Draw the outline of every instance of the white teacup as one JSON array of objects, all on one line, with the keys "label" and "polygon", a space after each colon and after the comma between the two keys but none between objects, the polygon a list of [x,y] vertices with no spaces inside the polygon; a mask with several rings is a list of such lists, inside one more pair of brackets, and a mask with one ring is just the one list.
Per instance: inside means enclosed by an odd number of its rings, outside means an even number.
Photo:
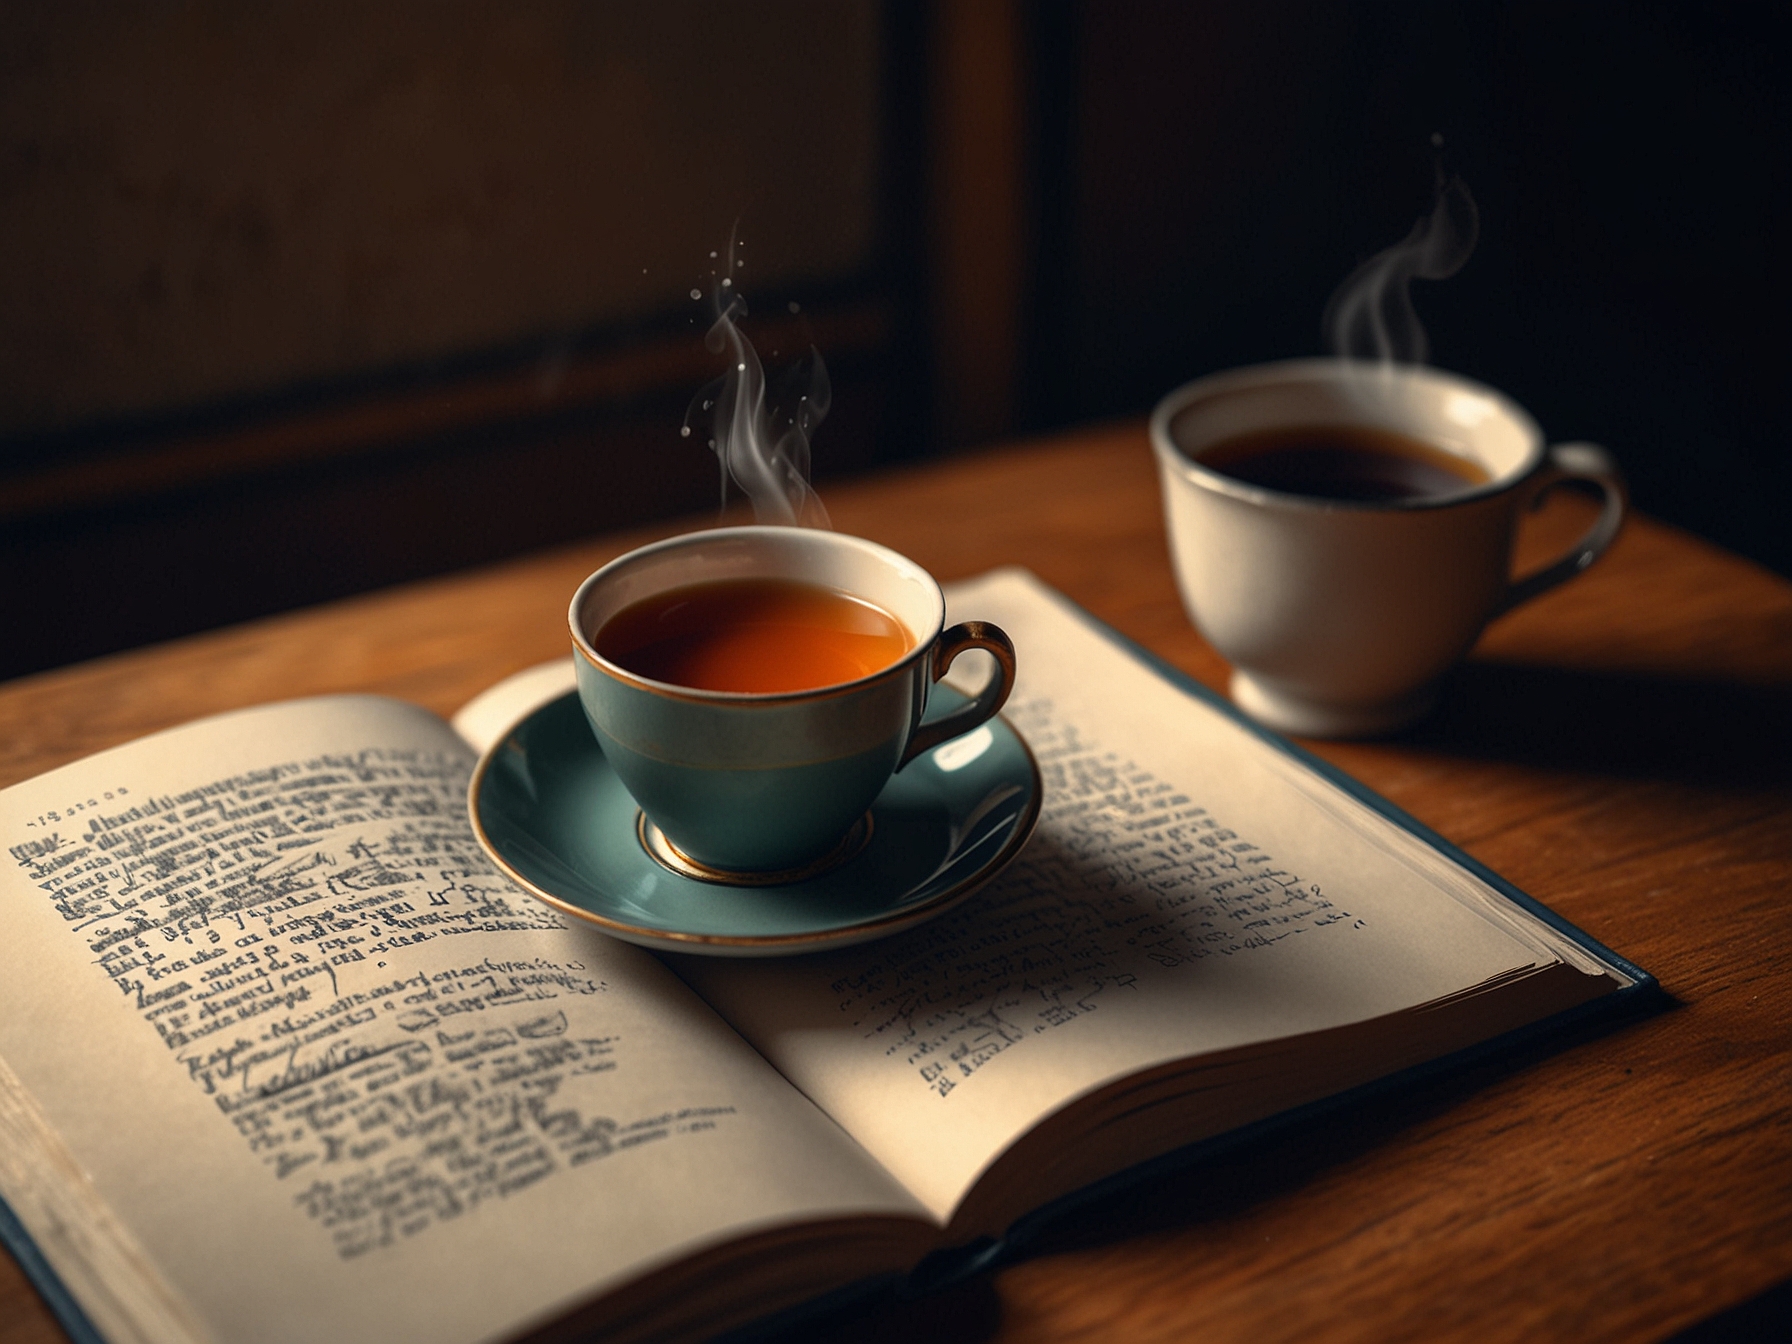
[{"label": "white teacup", "polygon": [[[1468,651],[1489,620],[1583,571],[1616,537],[1626,509],[1624,486],[1609,455],[1592,444],[1547,445],[1533,419],[1509,398],[1471,380],[1424,366],[1383,366],[1335,359],[1290,361],[1223,372],[1185,385],[1161,400],[1151,420],[1177,581],[1188,613],[1206,638],[1233,666],[1230,691],[1238,706],[1271,728],[1318,737],[1369,736],[1398,729],[1431,709],[1441,675]],[[1410,498],[1368,502],[1323,498],[1246,483],[1202,461],[1231,440],[1263,431],[1362,425],[1392,431],[1472,463],[1487,480]],[[1522,580],[1509,578],[1517,520],[1545,491],[1566,480],[1590,481],[1605,495],[1600,517],[1566,555]]]}]

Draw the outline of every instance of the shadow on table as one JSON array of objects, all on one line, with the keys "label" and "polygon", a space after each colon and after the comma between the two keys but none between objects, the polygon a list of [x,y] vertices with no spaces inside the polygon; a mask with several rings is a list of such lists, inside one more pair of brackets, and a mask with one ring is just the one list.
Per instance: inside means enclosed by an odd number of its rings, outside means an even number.
[{"label": "shadow on table", "polygon": [[1696,680],[1474,660],[1454,671],[1436,713],[1400,738],[1402,743],[1419,749],[1625,777],[1666,779],[1689,783],[1757,785],[1792,780],[1792,686]]},{"label": "shadow on table", "polygon": [[1736,1306],[1671,1337],[1665,1344],[1764,1344],[1792,1340],[1792,1280],[1788,1280]]},{"label": "shadow on table", "polygon": [[730,1344],[914,1344],[918,1339],[934,1344],[978,1344],[993,1337],[1002,1323],[1000,1301],[991,1274],[981,1273],[945,1288],[914,1297],[881,1296],[807,1319],[801,1325],[761,1332],[750,1329],[728,1339]]}]

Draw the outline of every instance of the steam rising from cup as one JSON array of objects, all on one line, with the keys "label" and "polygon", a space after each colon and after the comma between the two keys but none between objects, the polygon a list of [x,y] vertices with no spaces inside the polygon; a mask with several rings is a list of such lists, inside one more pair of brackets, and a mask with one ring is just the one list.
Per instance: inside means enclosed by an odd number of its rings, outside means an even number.
[{"label": "steam rising from cup", "polygon": [[756,351],[736,322],[747,314],[747,304],[734,283],[740,244],[731,232],[724,267],[709,298],[715,315],[705,338],[706,348],[727,355],[727,372],[703,388],[688,408],[682,433],[690,437],[694,425],[707,426],[707,443],[719,459],[723,504],[731,481],[751,501],[757,523],[830,528],[827,512],[809,482],[811,436],[829,411],[832,391],[824,362],[814,346],[779,378],[778,396],[769,400],[767,379]]},{"label": "steam rising from cup", "polygon": [[1456,274],[1470,257],[1478,237],[1478,211],[1472,196],[1459,177],[1444,178],[1440,165],[1432,210],[1417,222],[1403,241],[1378,253],[1356,269],[1330,297],[1322,323],[1331,352],[1339,357],[1385,365],[1427,363],[1430,342],[1411,302],[1410,283],[1415,279],[1443,279]]}]

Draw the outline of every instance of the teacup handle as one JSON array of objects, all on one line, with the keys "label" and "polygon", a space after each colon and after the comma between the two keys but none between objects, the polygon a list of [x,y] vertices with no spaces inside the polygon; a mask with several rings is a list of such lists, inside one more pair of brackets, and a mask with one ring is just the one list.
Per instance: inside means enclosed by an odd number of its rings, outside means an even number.
[{"label": "teacup handle", "polygon": [[1576,442],[1549,446],[1545,463],[1531,482],[1530,509],[1537,509],[1552,490],[1569,481],[1585,481],[1597,486],[1605,499],[1598,519],[1563,557],[1511,584],[1491,615],[1497,616],[1581,573],[1608,548],[1620,530],[1627,507],[1627,491],[1613,459],[1605,449],[1592,443]]},{"label": "teacup handle", "polygon": [[1012,642],[1003,630],[991,623],[976,620],[959,623],[942,632],[932,652],[930,672],[932,682],[940,682],[958,655],[970,649],[982,649],[995,656],[998,674],[969,703],[929,723],[917,725],[896,769],[901,770],[914,758],[951,739],[973,730],[998,712],[1009,696],[1015,678],[1016,660]]}]

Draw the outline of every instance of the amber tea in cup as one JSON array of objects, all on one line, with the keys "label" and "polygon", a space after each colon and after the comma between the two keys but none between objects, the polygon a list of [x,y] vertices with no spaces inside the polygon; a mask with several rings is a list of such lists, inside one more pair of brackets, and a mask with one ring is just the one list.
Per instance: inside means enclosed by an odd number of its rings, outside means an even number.
[{"label": "amber tea in cup", "polygon": [[913,648],[916,640],[897,618],[870,602],[818,584],[782,578],[751,577],[713,581],[675,588],[627,606],[604,622],[592,642],[598,654],[633,674],[659,682],[711,691],[765,693],[801,691],[854,682],[895,664]]},{"label": "amber tea in cup", "polygon": [[1482,464],[1410,436],[1378,426],[1342,424],[1267,428],[1230,437],[1202,451],[1200,462],[1239,481],[1286,493],[1339,501],[1384,502],[1442,497],[1485,485],[1492,477]]}]

